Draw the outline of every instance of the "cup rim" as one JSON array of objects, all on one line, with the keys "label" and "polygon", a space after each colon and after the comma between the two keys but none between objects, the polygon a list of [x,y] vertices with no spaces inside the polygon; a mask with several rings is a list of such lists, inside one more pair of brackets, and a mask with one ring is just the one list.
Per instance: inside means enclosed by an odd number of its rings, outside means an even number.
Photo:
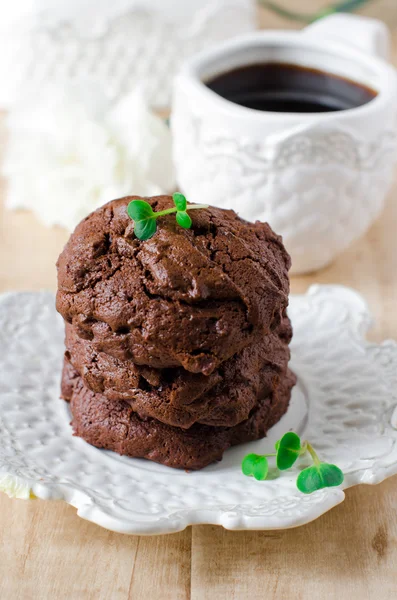
[{"label": "cup rim", "polygon": [[[318,40],[312,36],[306,35],[304,29],[299,31],[281,30],[262,31],[245,34],[219,44],[210,49],[205,50],[186,60],[182,66],[179,75],[188,79],[195,92],[200,94],[207,102],[211,102],[221,110],[234,116],[247,117],[252,117],[258,120],[268,120],[270,115],[273,120],[299,119],[306,122],[316,119],[326,120],[335,118],[342,119],[364,114],[367,118],[369,112],[381,110],[389,100],[389,95],[397,90],[397,83],[396,72],[392,64],[379,57],[372,55],[341,41],[330,39]],[[314,48],[319,47],[323,50],[340,57],[345,57],[347,52],[350,59],[374,70],[379,78],[379,86],[377,94],[373,99],[363,105],[342,110],[317,113],[262,111],[237,104],[224,98],[206,86],[198,72],[210,63],[218,61],[230,52],[242,51],[261,44],[265,47],[270,43],[281,46]],[[296,65],[301,64],[297,58]]]}]

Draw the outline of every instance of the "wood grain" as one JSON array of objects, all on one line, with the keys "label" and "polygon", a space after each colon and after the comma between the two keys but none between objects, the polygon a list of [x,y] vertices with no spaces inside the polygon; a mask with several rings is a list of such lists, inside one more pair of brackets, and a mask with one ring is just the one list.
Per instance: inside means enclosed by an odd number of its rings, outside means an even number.
[{"label": "wood grain", "polygon": [[[150,538],[126,536],[110,533],[77,517],[75,509],[63,503],[11,501],[5,495],[0,495],[0,599],[113,600],[139,599],[156,600],[231,600],[282,599],[395,600],[397,596],[397,476],[378,486],[359,486],[347,491],[345,502],[311,524],[294,530],[275,532],[229,532],[214,526],[196,526],[178,534]],[[305,291],[312,282],[347,284],[362,292],[368,301],[377,322],[370,336],[378,341],[386,337],[397,337],[397,184],[390,195],[384,214],[363,239],[355,244],[327,269],[308,277],[295,278],[292,282],[293,292]],[[67,238],[64,230],[43,228],[30,214],[9,213],[0,208],[0,289],[55,289],[55,261]],[[385,19],[393,32],[394,58],[397,65],[397,0],[380,0],[370,4],[362,13]],[[328,0],[279,0],[283,5],[311,12],[328,4]],[[267,27],[292,27],[296,25],[261,10],[262,24]],[[5,196],[4,180],[0,189],[0,196]]]}]

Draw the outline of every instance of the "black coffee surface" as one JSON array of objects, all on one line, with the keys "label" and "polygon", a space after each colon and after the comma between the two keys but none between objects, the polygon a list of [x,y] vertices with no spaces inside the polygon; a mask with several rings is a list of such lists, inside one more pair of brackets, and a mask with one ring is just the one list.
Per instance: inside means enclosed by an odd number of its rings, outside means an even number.
[{"label": "black coffee surface", "polygon": [[354,108],[366,104],[378,95],[374,90],[345,78],[319,70],[290,64],[278,63],[264,63],[244,66],[221,74],[206,82],[207,87],[231,102],[250,108],[262,111],[304,113],[312,113],[338,111]]}]

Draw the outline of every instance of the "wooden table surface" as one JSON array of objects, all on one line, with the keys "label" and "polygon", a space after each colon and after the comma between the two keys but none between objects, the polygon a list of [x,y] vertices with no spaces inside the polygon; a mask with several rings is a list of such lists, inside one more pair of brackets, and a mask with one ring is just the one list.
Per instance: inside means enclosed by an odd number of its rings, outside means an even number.
[{"label": "wooden table surface", "polygon": [[[345,502],[311,524],[294,530],[266,532],[230,532],[216,526],[193,526],[178,534],[153,537],[136,537],[111,533],[77,517],[75,509],[61,502],[9,500],[5,495],[0,495],[0,600],[59,600],[64,599],[123,600],[128,598],[154,600],[260,600],[282,599],[395,600],[397,596],[397,476],[377,486],[360,486],[347,490]],[[310,277],[295,278],[292,282],[293,292],[302,292],[313,282],[347,284],[362,292],[371,307],[377,322],[371,334],[374,341],[389,337],[397,339],[397,183],[382,216],[363,239],[356,243],[330,267]],[[55,261],[68,235],[60,229],[45,229],[30,214],[14,214],[0,210],[0,290],[55,288]],[[384,18],[393,32],[395,62],[397,65],[397,0],[379,0],[363,10],[363,14]],[[326,5],[322,0],[278,0],[286,6],[310,10]],[[266,27],[293,27],[293,24],[262,10],[261,19]],[[6,194],[3,180],[0,195]]]}]

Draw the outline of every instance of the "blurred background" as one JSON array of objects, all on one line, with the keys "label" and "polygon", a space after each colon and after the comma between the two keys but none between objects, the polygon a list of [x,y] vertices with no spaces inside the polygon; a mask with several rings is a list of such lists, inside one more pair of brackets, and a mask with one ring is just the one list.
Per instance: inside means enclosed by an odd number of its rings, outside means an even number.
[{"label": "blurred background", "polygon": [[[129,193],[153,194],[176,189],[170,156],[171,140],[167,124],[172,76],[183,59],[200,49],[218,41],[255,28],[298,29],[315,20],[336,11],[352,12],[384,20],[393,35],[392,60],[397,63],[397,0],[355,0],[333,3],[328,0],[223,0],[207,2],[203,0],[96,0],[17,0],[2,7],[0,67],[0,145],[2,172],[0,183],[0,290],[56,288],[55,261],[75,223],[91,210],[105,201]],[[386,252],[383,240],[392,237],[396,215],[391,198],[384,214],[365,239],[359,241],[332,265],[315,276],[318,281],[342,283],[358,287],[370,297],[377,293],[370,271],[375,240],[378,253]],[[293,291],[303,291],[314,278],[300,277],[293,280]],[[364,270],[357,267],[361,260]]]}]

